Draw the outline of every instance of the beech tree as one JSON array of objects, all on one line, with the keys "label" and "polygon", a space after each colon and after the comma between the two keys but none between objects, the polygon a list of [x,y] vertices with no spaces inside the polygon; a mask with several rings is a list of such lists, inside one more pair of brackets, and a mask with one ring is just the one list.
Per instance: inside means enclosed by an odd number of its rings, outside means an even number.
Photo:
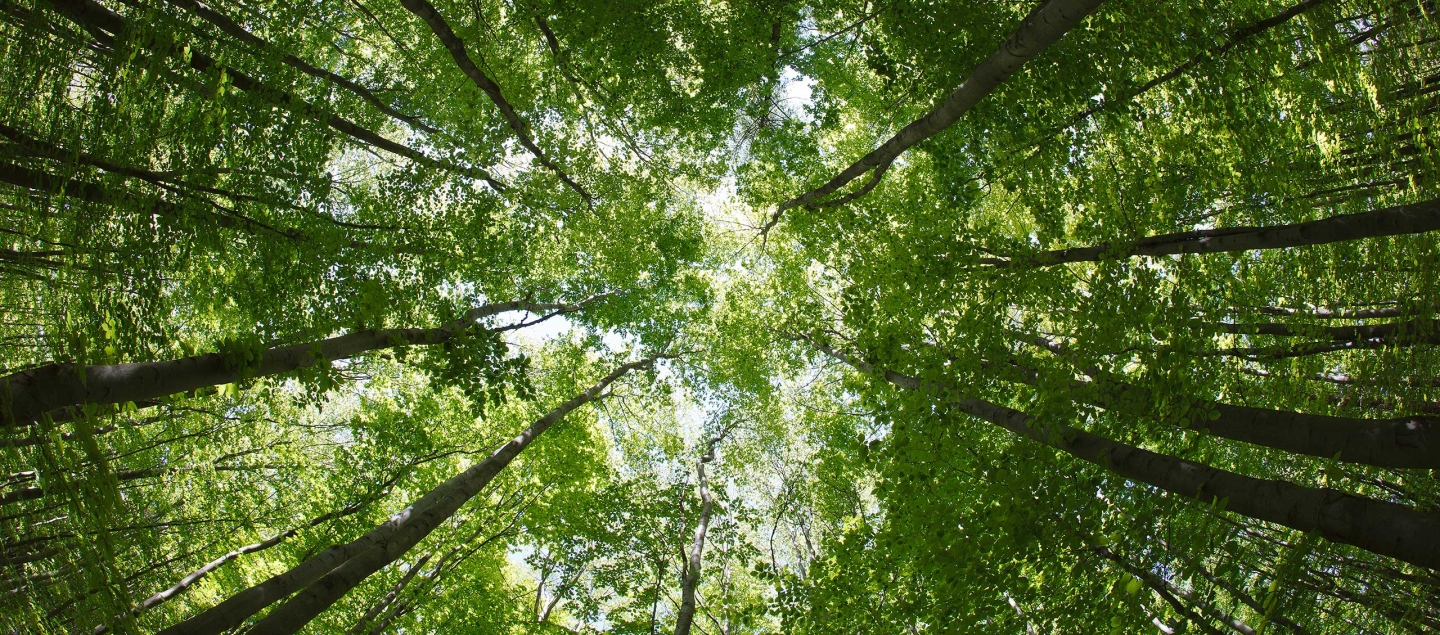
[{"label": "beech tree", "polygon": [[426,0],[0,0],[0,609],[0,629],[17,633],[708,633],[1426,633],[1440,628],[1440,10],[1425,0],[1294,0],[1177,4],[1092,0],[939,3],[862,0],[580,3]]}]

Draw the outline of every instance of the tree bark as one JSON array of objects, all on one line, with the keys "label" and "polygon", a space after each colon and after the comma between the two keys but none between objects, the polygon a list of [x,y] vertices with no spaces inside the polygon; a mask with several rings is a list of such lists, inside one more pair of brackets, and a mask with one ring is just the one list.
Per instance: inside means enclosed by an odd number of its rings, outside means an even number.
[{"label": "tree bark", "polygon": [[1018,70],[1022,65],[1039,54],[1101,5],[1104,0],[1052,0],[1042,7],[1032,12],[999,48],[973,70],[969,77],[937,106],[924,116],[906,126],[883,144],[848,167],[823,185],[780,204],[764,230],[772,228],[787,209],[802,205],[809,206],[820,202],[863,174],[889,166],[901,153],[947,128]]},{"label": "tree bark", "polygon": [[1263,227],[1239,227],[1183,232],[1152,236],[1129,243],[1105,243],[1095,246],[1053,250],[1006,259],[983,258],[980,263],[1000,268],[1037,268],[1077,262],[1092,262],[1114,258],[1184,254],[1202,254],[1271,249],[1316,245],[1378,237],[1423,233],[1440,230],[1440,199],[1398,206],[1363,213],[1340,215],[1301,223]]},{"label": "tree bark", "polygon": [[1440,320],[1411,320],[1412,321],[1364,325],[1335,326],[1275,323],[1207,323],[1207,327],[1226,333],[1250,335],[1267,335],[1281,337],[1318,337],[1341,341],[1350,341],[1381,338],[1403,343],[1408,338],[1424,339],[1425,335],[1440,332]]},{"label": "tree bark", "polygon": [[[362,551],[333,567],[293,598],[270,612],[251,629],[251,635],[286,635],[296,632],[369,576],[402,556],[451,516],[486,485],[535,439],[570,412],[600,396],[608,386],[631,371],[652,367],[659,355],[620,366],[588,389],[544,415],[518,436],[497,450],[489,457],[437,487],[418,502],[384,525],[394,527]],[[242,615],[232,615],[222,623],[228,629],[255,612]],[[212,630],[194,631],[179,629],[183,624],[161,632],[165,635],[194,632],[216,633]]]},{"label": "tree bark", "polygon": [[425,22],[435,34],[460,68],[490,99],[500,111],[521,144],[544,166],[556,174],[559,179],[582,197],[589,206],[594,204],[590,194],[570,177],[565,171],[545,155],[530,135],[528,126],[504,96],[499,86],[480,69],[469,56],[464,44],[445,20],[427,0],[399,0],[403,6]]},{"label": "tree bark", "polygon": [[1110,107],[1116,103],[1132,100],[1156,87],[1177,77],[1201,62],[1221,56],[1240,44],[1268,30],[1283,24],[1327,0],[1304,0],[1271,17],[1261,20],[1235,32],[1225,43],[1196,55],[1169,71],[1149,81],[1126,97],[1116,100],[1106,100],[1078,113],[1065,125],[1052,131],[1050,136],[1059,131],[1082,123],[1097,113]]},{"label": "tree bark", "polygon": [[386,104],[369,90],[353,81],[332,72],[318,68],[291,54],[282,52],[271,43],[255,35],[227,16],[197,0],[168,0],[173,3],[189,10],[227,34],[268,53],[283,53],[282,62],[310,76],[329,82],[350,92],[389,116],[403,122],[412,128],[428,133],[437,133],[436,129],[425,124],[418,119],[400,112]]},{"label": "tree bark", "polygon": [[[236,88],[259,95],[277,105],[317,118],[328,126],[364,144],[407,158],[420,164],[486,181],[496,192],[505,192],[507,188],[482,169],[458,165],[432,157],[405,145],[394,142],[339,115],[331,114],[285,91],[271,88],[241,71],[219,64],[213,57],[193,50],[187,63],[194,69],[203,73],[224,72]],[[111,36],[101,43],[113,49],[112,38],[124,32],[128,26],[126,18],[92,0],[47,0],[51,5],[81,26],[94,33],[107,33]]]},{"label": "tree bark", "polygon": [[[320,516],[311,520],[302,527],[289,529],[265,540],[235,549],[211,561],[188,575],[171,587],[156,593],[129,611],[129,616],[133,617],[173,598],[191,587],[205,576],[227,563],[243,555],[254,553],[268,549],[298,534],[301,529],[314,527],[330,520],[347,516],[360,510],[368,500]],[[93,628],[92,635],[103,635],[111,630],[108,625],[100,625]],[[115,621],[121,622],[126,618],[122,617]]]},{"label": "tree bark", "polygon": [[[1235,405],[1203,399],[1189,400],[1190,428],[1205,431],[1216,436],[1293,453],[1384,467],[1428,469],[1440,467],[1440,423],[1434,417],[1414,416],[1385,419],[1367,419],[1330,416]],[[1095,372],[1093,384],[1077,383],[1075,388],[1085,401],[1109,410],[1138,415],[1152,415],[1150,405],[1156,403],[1156,394],[1149,389],[1130,384],[1088,368]]]},{"label": "tree bark", "polygon": [[[115,192],[93,183],[66,178],[8,163],[0,163],[0,182],[48,194],[63,194],[89,202],[108,205],[133,204],[138,210],[169,218],[181,219],[185,215],[179,206],[163,199],[150,199],[125,192]],[[238,214],[228,215],[209,213],[203,219],[221,227],[239,229],[254,234],[266,232],[294,240],[306,240],[305,236],[292,230],[280,229]]]},{"label": "tree bark", "polygon": [[578,310],[604,296],[596,296],[576,304],[546,304],[523,301],[490,304],[475,308],[451,325],[427,329],[367,330],[318,341],[260,350],[257,362],[245,372],[218,353],[154,362],[85,366],[69,363],[55,363],[0,378],[0,424],[21,425],[30,423],[50,410],[88,404],[113,404],[154,399],[245,379],[269,376],[310,366],[325,361],[349,358],[366,352],[404,345],[431,345],[443,343],[474,325],[479,319],[505,312],[521,310],[566,313]]},{"label": "tree bark", "polygon": [[1029,414],[980,399],[967,397],[955,389],[890,370],[879,371],[822,343],[813,343],[817,350],[845,362],[861,372],[877,376],[902,389],[948,395],[948,402],[962,412],[1108,469],[1124,477],[1208,504],[1220,505],[1243,516],[1281,525],[1424,567],[1440,568],[1440,542],[1433,538],[1440,534],[1440,515],[1425,513],[1400,505],[1361,497],[1332,489],[1302,487],[1286,481],[1255,478],[1130,446],[1063,424],[1038,424]]},{"label": "tree bark", "polygon": [[705,465],[713,460],[714,443],[697,464],[698,488],[701,504],[700,513],[691,546],[683,568],[682,581],[682,598],[677,614],[677,619],[674,635],[689,635],[697,605],[696,591],[700,581],[703,551],[713,508],[713,501],[708,485],[705,469]]},{"label": "tree bark", "polygon": [[[1188,419],[1187,427],[1228,439],[1293,453],[1377,466],[1422,469],[1440,467],[1440,419],[1420,415],[1385,419],[1370,419],[1330,416],[1235,405],[1217,401],[1181,396],[1186,405],[1182,415]],[[1081,369],[1093,382],[1073,382],[1070,387],[1079,400],[1111,411],[1156,418],[1152,405],[1161,401],[1153,390],[1128,383],[1116,376],[1093,366]],[[1015,370],[1012,380],[1034,385],[1039,373],[1034,369],[1012,361],[1009,366]],[[1034,343],[1057,354],[1064,354],[1064,349],[1042,338]]]},{"label": "tree bark", "polygon": [[[1208,616],[1242,635],[1256,635],[1256,630],[1238,618],[1200,598],[1195,592],[1182,589],[1148,569],[1138,566],[1106,547],[1098,547],[1093,549],[1096,553],[1114,562],[1126,571],[1140,579],[1148,586],[1158,593],[1162,592],[1175,608],[1208,631],[1215,631],[1204,623],[1204,616]],[[1183,600],[1200,613],[1196,614],[1178,601]]]}]

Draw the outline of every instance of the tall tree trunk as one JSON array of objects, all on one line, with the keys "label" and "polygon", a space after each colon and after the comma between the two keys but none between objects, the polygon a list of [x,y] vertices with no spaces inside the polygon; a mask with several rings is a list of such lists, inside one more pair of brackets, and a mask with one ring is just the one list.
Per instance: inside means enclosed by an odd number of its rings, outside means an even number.
[{"label": "tall tree trunk", "polygon": [[1400,505],[1361,497],[1332,489],[1302,487],[1289,482],[1255,478],[1123,444],[1064,424],[1039,425],[1029,414],[976,398],[967,397],[952,388],[889,370],[878,371],[867,363],[844,354],[823,343],[813,342],[817,350],[844,362],[863,373],[881,377],[901,389],[944,394],[949,403],[965,413],[1110,470],[1126,478],[1208,504],[1225,504],[1225,508],[1241,515],[1310,533],[1423,567],[1440,568],[1440,542],[1433,538],[1440,534],[1440,515],[1422,512]]},{"label": "tall tree trunk", "polygon": [[[176,204],[166,200],[135,195],[125,191],[115,191],[90,182],[60,177],[46,172],[8,163],[0,162],[0,182],[6,183],[46,194],[63,194],[88,202],[109,205],[132,205],[146,215],[151,213],[168,218],[182,218],[186,211]],[[203,220],[221,227],[239,229],[251,234],[270,233],[289,239],[305,240],[304,235],[292,230],[277,228],[242,215],[206,213]]]},{"label": "tall tree trunk", "polygon": [[262,350],[249,369],[238,368],[236,362],[216,353],[156,362],[85,366],[69,363],[54,363],[0,378],[0,424],[23,425],[36,420],[48,411],[86,404],[113,404],[156,399],[183,392],[291,371],[325,361],[349,358],[367,352],[405,345],[431,345],[443,343],[475,325],[478,320],[504,312],[521,310],[562,313],[578,310],[601,297],[596,296],[576,304],[549,304],[517,301],[485,305],[471,310],[461,319],[450,325],[427,329],[366,330],[323,340]]},{"label": "tall tree trunk", "polygon": [[[285,91],[272,88],[241,71],[219,64],[214,58],[197,51],[191,51],[188,63],[193,69],[205,73],[224,72],[236,88],[259,95],[277,105],[317,118],[328,126],[364,144],[407,158],[420,164],[486,181],[496,192],[504,192],[507,188],[486,172],[477,168],[457,165],[448,161],[437,159],[402,144],[394,142],[339,115],[331,114]],[[127,19],[93,0],[47,0],[51,5],[81,26],[97,36],[107,32],[110,37],[102,39],[101,44],[113,49],[113,38],[128,29]]]},{"label": "tall tree trunk", "polygon": [[709,489],[705,468],[706,464],[713,460],[714,443],[697,464],[698,484],[701,507],[697,524],[687,558],[682,569],[682,598],[677,614],[677,619],[674,635],[689,635],[697,606],[696,591],[701,578],[702,556],[713,508],[713,500]]},{"label": "tall tree trunk", "polygon": [[209,610],[161,631],[161,635],[216,635],[237,626],[267,606],[298,591],[297,595],[272,611],[251,629],[252,635],[269,635],[295,632],[369,576],[400,557],[452,515],[487,484],[535,439],[570,412],[599,397],[608,386],[633,370],[651,367],[659,355],[620,366],[588,389],[544,415],[518,436],[472,467],[434,488],[411,505],[355,541],[333,547],[260,584],[232,596]]},{"label": "tall tree trunk", "polygon": [[[1384,467],[1413,468],[1440,468],[1440,422],[1433,416],[1413,416],[1384,419],[1368,419],[1330,416],[1235,405],[1211,400],[1165,395],[1173,400],[1185,402],[1189,428],[1206,431],[1219,437],[1293,453]],[[1149,389],[1128,383],[1095,367],[1082,370],[1095,380],[1090,383],[1074,382],[1070,390],[1080,401],[1117,412],[1154,418],[1153,406],[1161,397]],[[1038,375],[1036,370],[1015,364],[1018,381],[1034,383]],[[1063,354],[1063,349],[1044,341],[1045,348]]]},{"label": "tall tree trunk", "polygon": [[549,158],[534,141],[527,125],[510,102],[505,98],[499,86],[480,69],[469,56],[463,43],[433,5],[426,0],[400,0],[402,5],[428,25],[461,69],[490,99],[499,110],[523,147],[570,188],[580,195],[589,206],[594,204],[590,194],[576,182],[558,165]]},{"label": "tall tree trunk", "polygon": [[1150,80],[1128,95],[1118,99],[1106,99],[1078,113],[1066,124],[1051,131],[1046,137],[1052,137],[1055,133],[1082,123],[1097,113],[1108,108],[1117,103],[1128,102],[1162,84],[1179,76],[1198,64],[1224,55],[1235,47],[1256,36],[1289,21],[1295,17],[1327,0],[1304,0],[1273,16],[1256,22],[1233,33],[1225,43],[1198,54],[1167,72]]},{"label": "tall tree trunk", "polygon": [[314,66],[292,54],[282,52],[273,44],[255,35],[233,20],[210,6],[196,0],[168,0],[173,3],[189,10],[227,34],[249,44],[266,53],[282,53],[282,62],[308,75],[328,82],[350,92],[389,116],[403,122],[412,128],[434,134],[437,130],[425,124],[418,119],[400,112],[386,104],[369,90],[353,81],[334,73]]},{"label": "tall tree trunk", "polygon": [[1422,233],[1440,230],[1440,199],[1398,206],[1363,213],[1339,215],[1301,223],[1263,227],[1238,227],[1182,232],[1146,237],[1130,243],[1104,243],[1100,245],[1047,251],[1005,259],[985,258],[980,263],[1001,268],[1036,268],[1076,262],[1092,262],[1110,258],[1183,254],[1201,254],[1284,248],[1342,242],[1368,238]]},{"label": "tall tree trunk", "polygon": [[780,204],[765,228],[766,232],[775,225],[784,211],[797,206],[820,206],[822,200],[862,175],[875,170],[871,182],[844,200],[850,200],[874,187],[885,170],[904,151],[946,129],[1005,81],[1025,63],[1042,52],[1101,5],[1104,0],[1051,0],[1032,12],[998,49],[976,67],[963,83],[927,114],[906,126],[884,143],[842,171],[823,185]]}]

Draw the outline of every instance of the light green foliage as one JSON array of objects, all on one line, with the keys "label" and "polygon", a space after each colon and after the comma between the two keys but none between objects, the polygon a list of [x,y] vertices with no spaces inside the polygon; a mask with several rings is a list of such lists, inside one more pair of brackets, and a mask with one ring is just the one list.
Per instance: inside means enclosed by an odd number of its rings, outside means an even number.
[{"label": "light green foliage", "polygon": [[[760,235],[778,204],[821,184],[941,102],[1037,8],[1037,2],[770,0],[743,2],[433,0],[469,57],[505,98],[501,105],[457,65],[430,26],[396,0],[329,2],[116,0],[0,0],[0,383],[58,362],[95,367],[214,355],[240,379],[151,400],[54,410],[38,421],[0,425],[0,631],[149,633],[180,622],[390,518],[628,360],[666,355],[565,417],[434,532],[307,624],[308,633],[674,633],[697,525],[706,520],[694,631],[708,635],[779,633],[1416,633],[1440,631],[1438,572],[1137,482],[966,414],[943,389],[901,390],[885,381],[886,368],[1032,415],[1048,431],[1071,426],[1129,445],[1245,475],[1350,493],[1440,515],[1436,469],[1382,467],[1244,443],[1206,431],[1222,404],[1368,420],[1440,414],[1440,242],[1434,232],[1225,253],[1129,256],[1144,237],[1309,221],[1437,199],[1440,12],[1427,0],[1107,2],[947,128],[904,152],[873,190],[842,205],[792,208]],[[549,314],[506,312],[458,329],[441,345],[395,340],[345,359],[319,360],[320,340],[377,329],[436,329],[485,304],[585,304]],[[263,370],[267,349],[308,344],[317,363],[279,374]],[[1333,328],[1410,324],[1397,336],[1343,338]],[[1094,246],[1099,257],[1050,265],[1047,251]],[[550,165],[528,150],[502,109],[511,109]],[[705,517],[697,471],[703,459],[712,509]]]}]

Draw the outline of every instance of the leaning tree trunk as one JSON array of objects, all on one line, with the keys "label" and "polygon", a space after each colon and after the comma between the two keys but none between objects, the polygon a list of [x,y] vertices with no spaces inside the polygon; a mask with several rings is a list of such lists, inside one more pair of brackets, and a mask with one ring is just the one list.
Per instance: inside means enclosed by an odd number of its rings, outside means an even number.
[{"label": "leaning tree trunk", "polygon": [[1440,199],[1360,213],[1339,215],[1308,222],[1264,227],[1237,227],[1183,232],[1146,237],[1129,243],[1112,243],[1018,255],[1007,259],[981,258],[981,264],[1002,268],[1036,268],[1076,262],[1090,262],[1136,256],[1155,256],[1179,254],[1202,254],[1273,249],[1324,244],[1369,238],[1422,233],[1440,230]]},{"label": "leaning tree trunk", "polygon": [[508,311],[554,312],[563,313],[577,310],[602,297],[596,296],[576,304],[546,304],[523,301],[489,304],[471,310],[463,318],[447,326],[425,329],[367,330],[318,341],[265,349],[248,368],[241,369],[235,361],[215,353],[157,362],[86,366],[70,363],[54,363],[0,378],[0,425],[24,425],[37,420],[48,412],[83,405],[98,405],[145,401],[246,379],[269,376],[306,367],[324,361],[350,358],[367,352],[400,346],[441,344],[469,329],[480,319]]},{"label": "leaning tree trunk", "polygon": [[704,466],[713,459],[713,443],[709,450],[700,460],[697,465],[699,495],[701,500],[700,514],[690,549],[683,567],[682,582],[682,598],[677,614],[677,619],[674,635],[689,635],[697,605],[696,594],[701,577],[703,551],[713,508],[713,501],[708,485]]},{"label": "leaning tree trunk", "polygon": [[248,30],[225,14],[197,0],[168,0],[172,3],[189,10],[227,34],[270,54],[280,56],[283,63],[311,76],[328,82],[350,92],[389,116],[403,122],[413,129],[429,133],[439,132],[414,117],[400,112],[387,104],[368,89],[351,80],[330,71],[318,68],[292,54],[286,53],[270,42],[263,39]]},{"label": "leaning tree trunk", "polygon": [[1231,512],[1344,543],[1419,566],[1440,569],[1440,514],[1426,513],[1397,504],[1379,501],[1327,488],[1302,487],[1286,481],[1255,478],[1131,446],[1064,424],[1039,425],[1026,413],[962,394],[953,388],[886,369],[882,371],[816,341],[817,350],[845,362],[861,372],[878,376],[901,389],[946,394],[949,402],[963,412],[1096,465],[1102,466],[1124,477],[1209,504],[1222,504]]},{"label": "leaning tree trunk", "polygon": [[[1428,469],[1440,467],[1440,423],[1432,416],[1412,416],[1383,419],[1369,419],[1321,415],[1236,405],[1206,399],[1182,398],[1187,405],[1189,428],[1204,431],[1219,437],[1293,453],[1383,467]],[[1150,389],[1129,383],[1094,366],[1082,370],[1095,380],[1089,383],[1074,382],[1070,389],[1079,401],[1120,413],[1157,418],[1151,407],[1159,397]],[[1015,363],[1019,381],[1034,384],[1039,372]]]},{"label": "leaning tree trunk", "polygon": [[[217,60],[201,52],[192,51],[187,61],[190,67],[203,73],[224,72],[235,88],[255,94],[279,106],[306,114],[363,144],[401,156],[426,166],[486,181],[498,193],[508,189],[488,173],[477,168],[457,165],[442,159],[437,159],[408,146],[392,141],[341,116],[330,113],[288,92],[272,88],[243,72],[220,64]],[[129,26],[124,17],[93,0],[47,0],[50,4],[73,21],[104,41],[100,43],[114,50],[113,37],[121,35]]]},{"label": "leaning tree trunk", "polygon": [[[874,188],[890,165],[906,150],[946,129],[992,92],[1031,59],[1037,56],[1100,6],[1104,0],[1051,0],[1033,11],[999,48],[977,66],[961,85],[953,90],[943,102],[915,121],[907,125],[877,148],[849,166],[824,184],[780,204],[761,232],[767,232],[776,225],[784,211],[797,206],[817,207],[837,205],[852,200]],[[872,172],[872,180],[855,192],[830,201],[823,201],[860,176]]]},{"label": "leaning tree trunk", "polygon": [[631,371],[651,367],[659,355],[620,366],[583,392],[544,415],[518,436],[472,467],[434,488],[414,503],[357,540],[331,548],[260,584],[235,594],[218,605],[185,621],[160,631],[160,635],[215,635],[236,627],[269,605],[299,591],[294,597],[269,613],[248,631],[253,635],[293,634],[372,574],[401,557],[459,510],[540,435],[573,410],[600,397],[607,387]]}]

